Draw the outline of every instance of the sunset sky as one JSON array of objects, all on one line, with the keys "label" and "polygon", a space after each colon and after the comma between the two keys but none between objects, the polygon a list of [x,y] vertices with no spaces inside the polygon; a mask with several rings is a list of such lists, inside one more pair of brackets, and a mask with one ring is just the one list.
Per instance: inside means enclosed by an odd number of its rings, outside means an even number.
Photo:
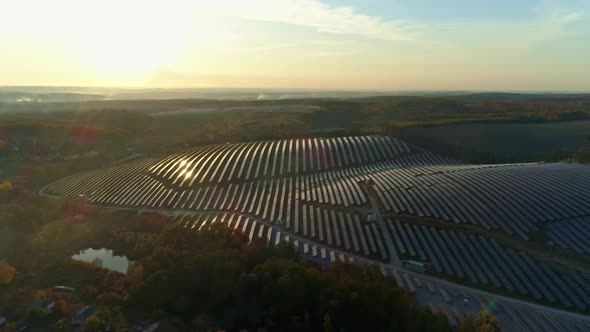
[{"label": "sunset sky", "polygon": [[547,90],[590,91],[590,0],[342,0],[251,0],[247,1],[155,0],[0,0],[0,85],[44,85],[142,87],[239,87],[338,89],[423,90]]}]

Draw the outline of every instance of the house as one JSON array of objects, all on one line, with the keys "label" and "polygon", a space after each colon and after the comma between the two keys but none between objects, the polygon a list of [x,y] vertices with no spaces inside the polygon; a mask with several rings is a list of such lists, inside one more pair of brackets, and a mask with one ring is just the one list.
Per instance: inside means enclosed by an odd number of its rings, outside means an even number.
[{"label": "house", "polygon": [[35,299],[31,305],[31,309],[34,309],[45,310],[50,314],[54,311],[55,307],[55,302],[50,300],[47,300]]},{"label": "house", "polygon": [[72,325],[75,326],[82,326],[88,318],[95,314],[96,310],[94,307],[90,306],[85,306],[72,317]]}]

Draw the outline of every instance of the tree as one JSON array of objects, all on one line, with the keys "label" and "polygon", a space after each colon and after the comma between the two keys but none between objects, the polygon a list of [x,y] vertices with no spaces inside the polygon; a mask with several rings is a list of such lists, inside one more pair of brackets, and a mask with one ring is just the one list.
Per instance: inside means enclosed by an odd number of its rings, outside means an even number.
[{"label": "tree", "polygon": [[590,148],[579,148],[574,155],[574,161],[581,163],[590,163]]},{"label": "tree", "polygon": [[35,298],[41,300],[47,300],[48,298],[47,292],[44,290],[37,290],[35,293]]},{"label": "tree", "polygon": [[497,332],[501,331],[500,323],[498,317],[488,312],[481,311],[478,315],[474,317],[473,322],[473,326],[476,332]]},{"label": "tree", "polygon": [[70,321],[67,319],[62,319],[58,321],[57,321],[55,325],[55,329],[58,331],[67,331],[70,327]]},{"label": "tree", "polygon": [[58,315],[63,316],[65,316],[67,313],[68,315],[68,309],[67,304],[64,299],[59,299],[55,301],[55,311]]},{"label": "tree", "polygon": [[333,330],[333,325],[331,317],[329,313],[324,314],[323,323],[324,332],[332,332]]},{"label": "tree", "polygon": [[339,263],[326,269],[295,257],[292,248],[269,246],[263,241],[253,240],[250,244],[247,236],[228,228],[223,223],[216,222],[198,232],[194,232],[177,224],[166,226],[158,238],[151,241],[151,252],[136,263],[127,273],[128,295],[125,299],[125,304],[146,312],[160,309],[170,314],[193,319],[194,326],[203,329],[223,327],[229,330],[265,326],[272,330],[287,330],[294,329],[335,332],[342,327],[352,331],[376,331],[385,329],[407,331],[450,331],[445,317],[432,315],[430,311],[419,308],[409,293],[397,287],[393,278],[386,277],[377,266]]},{"label": "tree", "polygon": [[106,306],[117,306],[121,303],[122,299],[120,295],[116,293],[110,292],[106,292],[99,295],[98,294],[97,300],[101,305]]},{"label": "tree", "polygon": [[129,285],[131,289],[135,289],[141,285],[143,281],[144,277],[144,266],[138,263],[134,263],[129,269],[127,273],[127,279],[129,283]]},{"label": "tree", "polygon": [[31,322],[39,322],[45,320],[49,315],[49,311],[45,309],[35,308],[29,310],[27,319]]},{"label": "tree", "polygon": [[10,181],[2,181],[4,182],[0,183],[0,193],[8,192],[12,190],[13,188],[12,182]]},{"label": "tree", "polygon": [[11,332],[16,331],[16,323],[12,322],[10,322],[5,324],[2,331],[5,332]]},{"label": "tree", "polygon": [[473,321],[471,317],[465,317],[461,322],[458,332],[475,332],[473,325]]},{"label": "tree", "polygon": [[7,261],[4,260],[0,261],[0,285],[9,285],[15,277],[16,269],[12,266],[7,262]]},{"label": "tree", "polygon": [[0,152],[7,150],[8,150],[8,143],[5,141],[1,139],[0,140]]},{"label": "tree", "polygon": [[101,322],[99,318],[95,315],[93,315],[86,320],[85,325],[85,331],[93,332],[95,331],[99,331],[101,324]]}]

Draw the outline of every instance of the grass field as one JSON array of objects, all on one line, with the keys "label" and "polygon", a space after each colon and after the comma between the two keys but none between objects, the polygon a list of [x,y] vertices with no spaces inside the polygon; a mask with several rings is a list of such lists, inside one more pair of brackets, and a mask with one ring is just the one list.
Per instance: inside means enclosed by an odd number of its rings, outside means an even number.
[{"label": "grass field", "polygon": [[439,151],[442,149],[448,152],[457,151],[476,151],[516,160],[531,160],[542,159],[555,154],[572,155],[578,148],[590,146],[590,120],[536,123],[472,123],[436,126],[430,127],[416,127],[404,129],[401,134],[405,139],[417,145],[431,147]]}]

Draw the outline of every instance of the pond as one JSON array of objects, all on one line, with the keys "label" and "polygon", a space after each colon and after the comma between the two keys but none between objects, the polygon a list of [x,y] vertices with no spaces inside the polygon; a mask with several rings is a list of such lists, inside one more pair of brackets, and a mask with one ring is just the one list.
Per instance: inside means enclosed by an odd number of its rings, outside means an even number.
[{"label": "pond", "polygon": [[124,256],[117,256],[113,254],[113,251],[105,248],[100,249],[87,249],[82,251],[78,254],[72,256],[72,259],[78,260],[95,264],[107,269],[123,273],[126,273],[131,262]]}]

